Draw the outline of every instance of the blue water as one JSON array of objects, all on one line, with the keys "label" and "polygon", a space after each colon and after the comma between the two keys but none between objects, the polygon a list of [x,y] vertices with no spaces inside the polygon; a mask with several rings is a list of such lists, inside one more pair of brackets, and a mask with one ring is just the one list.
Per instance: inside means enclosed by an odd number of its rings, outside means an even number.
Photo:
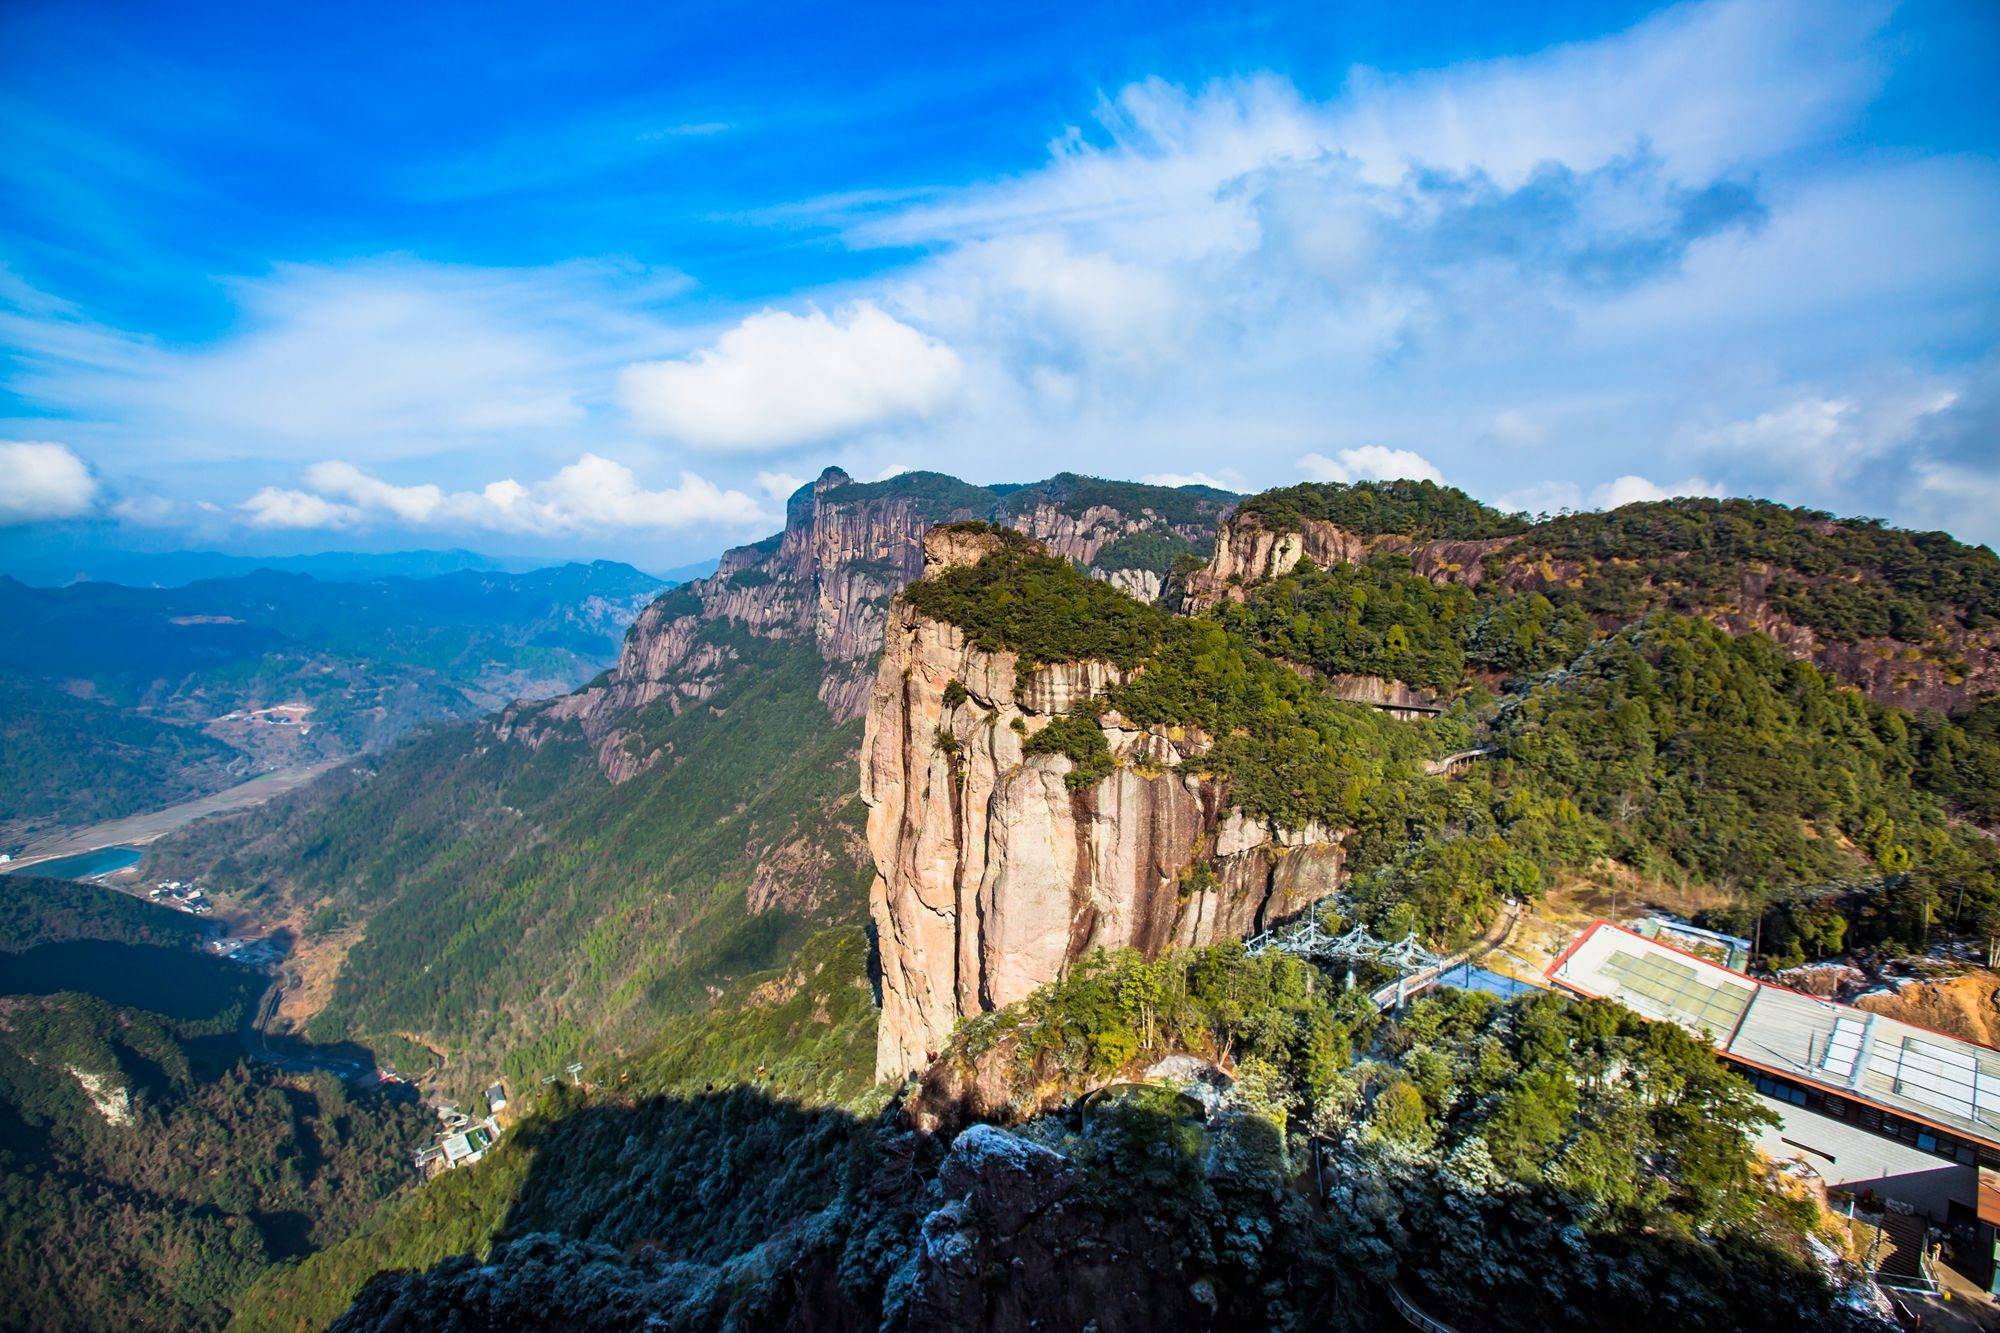
[{"label": "blue water", "polygon": [[113,846],[18,867],[7,866],[0,873],[24,873],[47,878],[86,880],[135,865],[144,857],[141,849],[125,846]]},{"label": "blue water", "polygon": [[1468,963],[1462,963],[1441,976],[1438,984],[1458,989],[1482,991],[1506,999],[1531,992],[1538,988],[1529,984]]}]

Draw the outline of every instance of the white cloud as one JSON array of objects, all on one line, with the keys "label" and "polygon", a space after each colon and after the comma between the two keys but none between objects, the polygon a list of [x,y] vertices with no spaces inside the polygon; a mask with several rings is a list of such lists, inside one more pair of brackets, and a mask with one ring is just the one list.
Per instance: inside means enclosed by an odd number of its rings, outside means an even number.
[{"label": "white cloud", "polygon": [[264,486],[241,504],[251,525],[259,528],[316,530],[345,528],[359,522],[362,516],[357,508],[294,489]]},{"label": "white cloud", "polygon": [[780,472],[767,470],[756,473],[756,484],[770,498],[782,504],[801,487],[807,484],[807,479]]},{"label": "white cloud", "polygon": [[1642,476],[1624,475],[1596,488],[1592,494],[1593,507],[1600,509],[1613,509],[1632,503],[1656,501],[1685,496],[1713,497],[1722,494],[1721,489],[1713,483],[1698,477],[1689,477],[1675,483],[1659,485]]},{"label": "white cloud", "polygon": [[1933,419],[1950,412],[1960,401],[1957,390],[1936,384],[1897,387],[1864,395],[1803,394],[1747,417],[1690,430],[1685,443],[1693,449],[1738,464],[1738,471],[1787,479],[1820,495],[1832,493],[1864,467],[1901,449]]},{"label": "white cloud", "polygon": [[1401,78],[1358,71],[1327,135],[1378,184],[1393,184],[1409,169],[1477,170],[1503,183],[1519,183],[1549,161],[1586,169],[1644,150],[1662,157],[1677,173],[1696,177],[1823,138],[1849,121],[1879,86],[1885,71],[1868,40],[1888,16],[1883,4],[1826,5],[1808,0],[1727,0],[1674,6],[1619,35],[1551,48],[1526,59],[1501,59]]},{"label": "white cloud", "polygon": [[1582,490],[1576,483],[1565,481],[1547,481],[1511,490],[1498,496],[1492,503],[1506,512],[1537,514],[1580,510],[1583,506]]},{"label": "white cloud", "polygon": [[346,500],[356,509],[382,511],[405,523],[420,525],[431,521],[448,503],[443,489],[433,484],[397,486],[382,481],[366,473],[352,463],[341,461],[328,461],[315,464],[306,470],[305,481],[314,492]]},{"label": "white cloud", "polygon": [[832,438],[881,424],[929,416],[946,403],[959,386],[962,365],[951,348],[889,315],[877,304],[862,300],[835,319],[814,308],[801,315],[771,309],[749,317],[691,357],[628,366],[619,378],[620,400],[644,429],[702,448],[751,451],[781,448]]},{"label": "white cloud", "polygon": [[1444,478],[1435,465],[1416,452],[1377,445],[1367,445],[1339,450],[1335,458],[1330,459],[1318,453],[1308,453],[1296,461],[1309,480],[1325,482],[1349,483],[1365,480],[1409,479],[1442,482]]},{"label": "white cloud", "polygon": [[578,264],[536,269],[475,269],[390,258],[343,265],[279,265],[266,275],[227,284],[239,315],[232,332],[205,348],[180,348],[0,293],[0,341],[21,350],[13,388],[55,410],[86,419],[138,461],[167,451],[183,459],[267,458],[339,448],[357,458],[384,459],[471,449],[547,448],[552,441],[583,441],[590,432],[592,404],[606,398],[618,366],[675,347],[679,338],[642,307],[675,289],[679,279],[629,267]]},{"label": "white cloud", "polygon": [[909,465],[898,463],[891,463],[884,466],[878,471],[873,479],[877,481],[885,481],[913,470]]},{"label": "white cloud", "polygon": [[1206,472],[1194,471],[1185,473],[1151,473],[1143,475],[1140,480],[1146,484],[1169,487],[1201,486],[1224,490],[1234,490],[1238,488]]},{"label": "white cloud", "polygon": [[0,525],[75,517],[88,513],[96,502],[100,487],[85,463],[64,444],[28,441],[0,441]]},{"label": "white cloud", "polygon": [[614,530],[669,530],[700,526],[742,527],[768,520],[762,506],[741,491],[723,489],[691,472],[681,472],[677,486],[649,490],[624,463],[587,453],[532,488],[510,478],[493,481],[476,491],[448,491],[434,484],[401,486],[386,482],[349,463],[336,461],[313,465],[305,475],[307,490],[264,487],[241,505],[253,526],[280,528],[341,528],[376,521],[407,527],[437,527],[532,535],[588,534]]},{"label": "white cloud", "polygon": [[1487,433],[1496,442],[1509,447],[1528,447],[1546,441],[1547,433],[1543,426],[1526,413],[1513,409],[1506,409],[1495,414],[1489,422]]}]

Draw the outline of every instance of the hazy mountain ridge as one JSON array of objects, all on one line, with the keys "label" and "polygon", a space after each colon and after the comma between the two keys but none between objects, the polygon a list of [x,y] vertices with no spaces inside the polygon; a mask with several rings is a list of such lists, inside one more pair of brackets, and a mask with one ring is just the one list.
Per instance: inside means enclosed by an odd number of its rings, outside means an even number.
[{"label": "hazy mountain ridge", "polygon": [[249,773],[379,747],[426,721],[480,714],[518,696],[559,692],[584,680],[614,653],[626,625],[661,585],[628,566],[603,562],[511,574],[476,571],[331,584],[300,574],[263,571],[171,589],[135,589],[101,582],[43,589],[0,577],[0,612],[12,630],[0,648],[0,672],[47,705],[7,709],[19,757],[62,752],[60,783],[52,767],[21,763],[0,819],[0,839],[16,838],[51,824],[69,824],[133,813],[220,788]]}]

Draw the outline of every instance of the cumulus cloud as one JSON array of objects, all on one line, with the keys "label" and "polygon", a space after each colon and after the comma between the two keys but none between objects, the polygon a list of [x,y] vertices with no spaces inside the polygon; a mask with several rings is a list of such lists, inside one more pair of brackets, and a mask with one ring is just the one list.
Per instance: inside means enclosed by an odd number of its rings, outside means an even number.
[{"label": "cumulus cloud", "polygon": [[1356,481],[1402,479],[1442,482],[1444,478],[1435,465],[1416,452],[1377,445],[1368,445],[1339,450],[1334,458],[1330,459],[1318,453],[1309,453],[1298,459],[1298,465],[1310,481],[1351,483]]},{"label": "cumulus cloud", "polygon": [[801,315],[770,309],[747,318],[690,357],[630,366],[619,376],[619,397],[636,423],[648,430],[701,448],[750,451],[776,449],[823,440],[891,422],[927,417],[946,403],[959,386],[962,364],[951,348],[893,317],[873,302],[860,301],[834,318],[815,308]]},{"label": "cumulus cloud", "polygon": [[772,499],[782,503],[801,487],[807,484],[808,479],[781,472],[766,470],[758,472],[755,479],[759,489]]},{"label": "cumulus cloud", "polygon": [[99,487],[88,466],[64,444],[29,441],[0,441],[0,525],[76,517],[91,511],[98,499]]},{"label": "cumulus cloud", "polygon": [[1712,497],[1722,494],[1720,487],[1699,477],[1689,477],[1677,482],[1661,486],[1640,475],[1624,475],[1596,488],[1592,495],[1593,507],[1600,509],[1613,509],[1632,503],[1658,501],[1685,496]]},{"label": "cumulus cloud", "polygon": [[290,488],[263,487],[240,505],[252,526],[270,529],[330,530],[349,527],[361,521],[362,515],[358,508],[333,501],[321,496]]},{"label": "cumulus cloud", "polygon": [[1184,473],[1151,473],[1143,475],[1140,480],[1146,484],[1170,487],[1201,486],[1224,490],[1233,490],[1238,488],[1202,470]]},{"label": "cumulus cloud", "polygon": [[493,481],[478,490],[448,491],[434,484],[395,485],[344,461],[318,463],[306,471],[306,490],[265,487],[241,505],[251,525],[268,528],[337,529],[376,521],[409,527],[441,527],[530,535],[590,534],[613,530],[668,530],[707,525],[740,527],[766,520],[764,509],[743,491],[721,489],[693,472],[681,472],[678,485],[656,489],[645,487],[628,466],[588,452],[537,485],[527,486],[511,478]]}]

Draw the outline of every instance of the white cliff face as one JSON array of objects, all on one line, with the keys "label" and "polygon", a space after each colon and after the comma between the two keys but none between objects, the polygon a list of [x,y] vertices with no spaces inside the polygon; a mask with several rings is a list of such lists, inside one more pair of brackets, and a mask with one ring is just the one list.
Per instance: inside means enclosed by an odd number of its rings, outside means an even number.
[{"label": "white cliff face", "polygon": [[[921,617],[899,600],[890,611],[886,649],[869,700],[860,787],[869,809],[868,836],[878,873],[870,896],[883,974],[883,1012],[878,1036],[877,1077],[897,1077],[927,1064],[959,1018],[1017,1002],[1094,948],[1136,947],[1150,953],[1247,934],[1336,890],[1343,874],[1339,837],[1319,828],[1283,834],[1226,807],[1222,784],[1195,771],[1207,738],[1140,731],[1109,715],[1102,724],[1122,766],[1088,790],[1072,791],[1065,780],[1071,761],[1057,755],[1026,756],[1025,741],[1078,699],[1099,694],[1121,677],[1117,667],[1096,661],[1043,667],[1017,686],[1015,656],[974,650],[956,627]],[[934,557],[977,558],[977,551],[933,549]],[[967,697],[950,706],[944,700],[954,681]],[[1192,873],[1206,861],[1213,876]]]}]

